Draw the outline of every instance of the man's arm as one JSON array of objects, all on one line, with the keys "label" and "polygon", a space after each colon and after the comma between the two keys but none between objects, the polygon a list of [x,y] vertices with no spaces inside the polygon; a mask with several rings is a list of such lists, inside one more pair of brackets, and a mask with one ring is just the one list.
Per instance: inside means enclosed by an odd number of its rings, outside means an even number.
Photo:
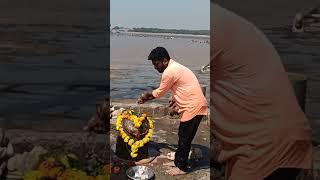
[{"label": "man's arm", "polygon": [[138,103],[141,104],[145,103],[147,101],[157,98],[161,97],[172,87],[174,83],[174,79],[172,75],[168,74],[163,74],[160,85],[160,87],[156,89],[151,92],[147,92],[142,94],[138,100]]}]

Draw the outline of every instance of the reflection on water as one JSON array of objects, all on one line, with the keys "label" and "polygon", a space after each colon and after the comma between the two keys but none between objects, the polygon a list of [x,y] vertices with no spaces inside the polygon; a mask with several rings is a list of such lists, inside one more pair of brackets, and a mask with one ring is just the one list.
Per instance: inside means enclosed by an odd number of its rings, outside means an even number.
[{"label": "reflection on water", "polygon": [[[136,98],[143,92],[152,90],[158,87],[160,82],[161,75],[152,68],[154,67],[150,65],[148,66],[137,66],[139,65],[124,66],[123,69],[113,69],[111,64],[110,94],[113,99],[129,99]],[[210,79],[209,74],[202,74],[196,69],[192,69],[195,73],[198,78],[200,83],[209,86],[209,81]]]},{"label": "reflection on water", "polygon": [[150,61],[146,58],[152,49],[158,46],[163,46],[168,50],[172,58],[191,69],[197,76],[201,84],[209,85],[209,74],[202,74],[199,72],[201,65],[206,65],[209,61],[209,44],[200,43],[191,38],[184,38],[166,39],[159,37],[135,37],[123,35],[118,36],[111,36],[111,49],[110,94],[112,99],[135,99],[144,91],[149,91],[158,87],[160,82],[161,76],[153,67]]},{"label": "reflection on water", "polygon": [[[91,26],[81,26],[57,24],[10,24],[0,23],[0,60],[0,93],[1,97],[0,112],[0,127],[25,128],[38,128],[48,120],[56,119],[63,120],[70,119],[78,121],[71,126],[81,129],[83,124],[94,114],[96,104],[100,104],[104,99],[106,92],[107,84],[105,80],[107,57],[106,49],[108,48],[106,42],[104,28]],[[50,123],[50,128],[55,126]]]},{"label": "reflection on water", "polygon": [[[136,37],[122,35],[118,36],[111,36],[111,85],[111,98],[136,98],[141,92],[153,89],[158,86],[161,76],[146,59],[151,49],[157,46],[163,46],[167,48],[172,58],[185,65],[195,72],[201,83],[209,86],[209,74],[202,74],[198,71],[202,65],[206,65],[209,61],[209,45],[204,43],[200,44],[190,38],[183,38],[167,39],[156,37]],[[278,51],[288,72],[292,72],[305,74],[309,76],[320,72],[320,51],[318,50],[320,46],[320,33],[292,33],[289,27],[278,27],[274,26],[273,28],[266,28],[262,29]]]}]

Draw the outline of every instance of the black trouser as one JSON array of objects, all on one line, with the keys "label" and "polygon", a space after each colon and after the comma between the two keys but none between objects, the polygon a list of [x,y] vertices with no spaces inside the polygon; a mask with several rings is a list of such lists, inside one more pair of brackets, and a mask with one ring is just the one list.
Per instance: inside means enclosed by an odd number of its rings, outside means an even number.
[{"label": "black trouser", "polygon": [[188,121],[184,122],[180,122],[179,130],[178,134],[179,138],[178,144],[178,148],[175,155],[175,159],[174,162],[176,167],[183,171],[187,171],[187,166],[188,158],[191,147],[191,143],[198,129],[200,123],[203,117],[203,115],[199,115],[197,116],[196,116],[192,119]]},{"label": "black trouser", "polygon": [[293,168],[279,168],[270,175],[263,180],[296,180],[297,177],[301,171],[301,169]]}]

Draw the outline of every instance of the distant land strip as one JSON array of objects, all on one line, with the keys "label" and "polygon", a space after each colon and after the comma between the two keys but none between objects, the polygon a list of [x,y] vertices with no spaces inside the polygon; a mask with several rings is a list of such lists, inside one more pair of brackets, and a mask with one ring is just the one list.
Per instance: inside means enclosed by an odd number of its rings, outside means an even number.
[{"label": "distant land strip", "polygon": [[209,35],[209,30],[193,30],[177,29],[167,29],[151,28],[134,28],[127,31],[132,32],[139,32],[156,33],[167,33],[180,34],[184,34],[201,35]]},{"label": "distant land strip", "polygon": [[120,32],[133,32],[150,33],[160,33],[177,34],[181,34],[198,35],[206,35],[208,36],[210,32],[208,31],[210,30],[196,30],[178,29],[169,29],[151,28],[147,28],[143,27],[139,28],[128,28],[116,26],[115,27],[111,29],[111,31]]}]

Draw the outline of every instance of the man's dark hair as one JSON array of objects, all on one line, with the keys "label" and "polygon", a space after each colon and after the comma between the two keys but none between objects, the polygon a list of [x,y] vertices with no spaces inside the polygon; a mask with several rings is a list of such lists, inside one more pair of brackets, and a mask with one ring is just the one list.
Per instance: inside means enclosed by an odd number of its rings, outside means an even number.
[{"label": "man's dark hair", "polygon": [[169,60],[171,59],[166,49],[162,47],[156,47],[156,48],[152,50],[148,57],[148,60],[163,61],[165,57],[168,61]]}]

